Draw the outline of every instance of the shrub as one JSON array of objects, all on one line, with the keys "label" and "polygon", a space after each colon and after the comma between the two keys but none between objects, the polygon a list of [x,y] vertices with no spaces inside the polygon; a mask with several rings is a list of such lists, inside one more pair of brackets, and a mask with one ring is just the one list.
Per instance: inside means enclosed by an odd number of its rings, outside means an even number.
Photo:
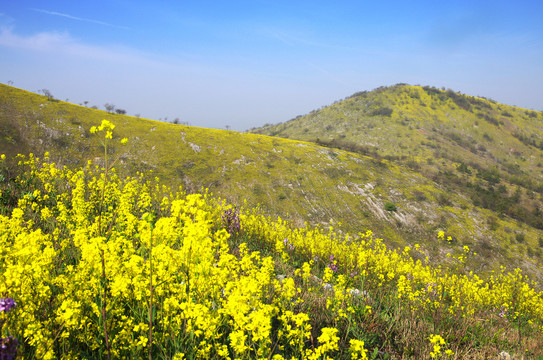
[{"label": "shrub", "polygon": [[427,199],[426,195],[422,192],[418,190],[414,190],[413,193],[414,198],[418,201],[426,201]]},{"label": "shrub", "polygon": [[371,111],[369,114],[371,116],[384,116],[389,117],[392,115],[393,111],[393,110],[387,107],[382,107]]},{"label": "shrub", "polygon": [[395,204],[388,202],[386,203],[385,204],[385,210],[388,211],[394,212],[397,211],[397,208]]}]

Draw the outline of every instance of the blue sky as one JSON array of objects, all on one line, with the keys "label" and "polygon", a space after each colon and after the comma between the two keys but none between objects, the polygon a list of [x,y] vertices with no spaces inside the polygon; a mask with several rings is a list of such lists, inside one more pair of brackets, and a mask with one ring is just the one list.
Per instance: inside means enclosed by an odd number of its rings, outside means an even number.
[{"label": "blue sky", "polygon": [[284,121],[360,91],[401,82],[450,88],[467,94],[485,96],[504,103],[543,111],[543,2],[539,1],[271,1],[150,1],[116,0],[105,1],[3,0],[0,5],[0,82],[35,92],[44,88],[60,99],[102,107],[106,103],[112,103],[133,115],[172,121],[176,118],[195,126],[244,130],[265,124]]}]

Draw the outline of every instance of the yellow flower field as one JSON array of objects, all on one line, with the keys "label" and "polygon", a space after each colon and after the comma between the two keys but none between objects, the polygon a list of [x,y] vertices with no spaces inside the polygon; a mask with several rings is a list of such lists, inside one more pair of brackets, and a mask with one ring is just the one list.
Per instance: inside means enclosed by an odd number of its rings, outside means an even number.
[{"label": "yellow flower field", "polygon": [[[25,359],[133,358],[178,359],[303,359],[483,358],[507,350],[532,356],[541,355],[543,328],[543,300],[541,291],[518,271],[497,273],[485,280],[462,268],[472,254],[469,248],[458,254],[452,268],[433,268],[426,263],[418,246],[394,252],[368,232],[355,235],[339,234],[332,229],[296,228],[280,219],[268,219],[256,209],[237,209],[206,193],[188,194],[165,186],[143,174],[121,180],[110,165],[102,169],[89,163],[84,169],[68,169],[32,155],[19,157],[14,168],[2,157],[2,177],[0,204],[0,297],[13,298],[17,306],[9,312],[0,312],[3,338],[9,335],[19,339],[18,356]],[[103,123],[92,132],[102,133],[107,159],[107,141],[112,141],[112,123]],[[436,234],[436,241],[445,241],[445,234]]]}]

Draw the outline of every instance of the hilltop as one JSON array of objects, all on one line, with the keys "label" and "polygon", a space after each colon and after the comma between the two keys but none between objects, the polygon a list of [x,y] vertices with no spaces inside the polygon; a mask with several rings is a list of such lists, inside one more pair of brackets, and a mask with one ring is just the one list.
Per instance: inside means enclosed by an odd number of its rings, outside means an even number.
[{"label": "hilltop", "polygon": [[[434,183],[436,187],[447,190],[447,194],[436,199],[438,208],[446,210],[448,227],[456,222],[458,226],[479,228],[470,235],[491,253],[496,247],[525,244],[520,250],[523,254],[537,258],[541,256],[543,220],[542,212],[543,176],[543,113],[497,103],[490,99],[461,94],[450,90],[399,84],[391,87],[382,87],[370,92],[360,92],[326,107],[283,123],[251,130],[256,133],[312,142],[332,148],[342,149],[369,156],[374,159],[385,159],[403,168],[407,168]],[[413,203],[425,203],[428,198],[422,191],[411,192]],[[459,215],[468,213],[476,209],[491,210],[479,218],[469,216],[459,219]],[[515,229],[503,222],[517,223],[519,228]],[[456,237],[466,233],[457,230]]]},{"label": "hilltop", "polygon": [[[41,154],[49,151],[51,160],[60,165],[83,166],[89,162],[103,166],[104,156],[101,145],[89,130],[105,118],[116,125],[114,137],[129,139],[126,147],[113,146],[108,149],[110,156],[119,158],[116,166],[120,174],[150,171],[164,183],[173,186],[181,186],[189,193],[205,188],[236,206],[258,206],[264,214],[291,220],[298,226],[315,225],[355,234],[371,230],[393,248],[420,243],[422,258],[427,257],[431,263],[448,263],[447,254],[457,254],[467,245],[480,255],[470,260],[467,268],[487,272],[505,264],[509,269],[519,266],[536,278],[541,279],[541,271],[538,267],[542,257],[543,235],[537,214],[541,208],[542,118],[540,113],[499,104],[488,100],[430,88],[399,86],[359,94],[290,122],[255,130],[258,134],[184,126],[106,112],[67,103],[0,84],[0,152],[12,156],[19,152]],[[436,234],[443,232],[450,241],[439,240]]]}]

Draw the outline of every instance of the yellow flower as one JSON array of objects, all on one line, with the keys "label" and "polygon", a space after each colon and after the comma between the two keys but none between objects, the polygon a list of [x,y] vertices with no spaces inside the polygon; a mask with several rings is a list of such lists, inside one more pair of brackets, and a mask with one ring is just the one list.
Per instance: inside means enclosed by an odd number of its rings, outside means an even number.
[{"label": "yellow flower", "polygon": [[364,348],[364,341],[356,340],[358,339],[351,339],[350,342],[351,359],[356,360],[358,359],[363,360],[367,359],[367,349]]},{"label": "yellow flower", "polygon": [[244,353],[248,348],[245,344],[247,337],[247,336],[242,330],[238,330],[233,332],[230,334],[230,339],[231,347],[235,350],[238,355]]},{"label": "yellow flower", "polygon": [[116,127],[111,122],[105,119],[103,119],[101,123],[101,124],[98,129],[99,131],[106,130],[112,130]]},{"label": "yellow flower", "polygon": [[338,344],[339,338],[336,334],[338,333],[338,329],[332,328],[322,328],[322,332],[321,336],[318,337],[318,341],[321,343],[325,350],[338,350]]},{"label": "yellow flower", "polygon": [[441,350],[442,346],[446,345],[446,343],[444,339],[439,335],[434,335],[432,334],[429,338],[430,341],[433,345],[433,351],[429,353],[431,357],[434,358],[439,357],[437,356],[441,354]]}]

